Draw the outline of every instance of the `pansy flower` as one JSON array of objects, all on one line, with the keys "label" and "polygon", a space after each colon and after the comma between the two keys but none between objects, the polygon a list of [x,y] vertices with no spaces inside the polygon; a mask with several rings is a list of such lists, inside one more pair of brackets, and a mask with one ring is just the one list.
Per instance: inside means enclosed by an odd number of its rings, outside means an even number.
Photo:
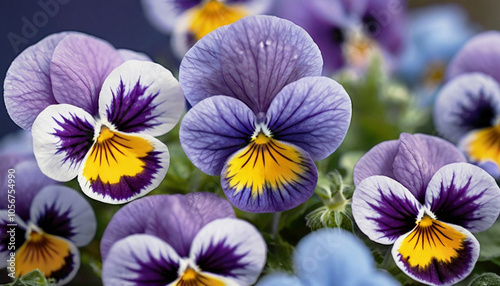
[{"label": "pansy flower", "polygon": [[500,124],[499,120],[500,110],[500,73],[496,67],[500,62],[500,51],[498,47],[500,43],[500,33],[491,31],[480,34],[471,39],[456,56],[450,64],[447,73],[449,80],[438,95],[434,109],[434,123],[440,135],[453,142],[465,153],[470,161],[486,169],[493,175],[499,175],[500,157]]},{"label": "pansy flower", "polygon": [[142,0],[144,11],[149,21],[160,31],[166,34],[172,34],[172,47],[175,54],[181,59],[192,45],[201,38],[219,27],[230,24],[246,16],[254,14],[261,14],[267,11],[272,2],[268,0],[166,0]]},{"label": "pansy flower", "polygon": [[[1,193],[2,197],[0,201],[0,226],[1,230],[0,243],[0,268],[6,268],[18,278],[29,272],[38,268],[46,277],[55,279],[58,285],[66,284],[74,278],[80,266],[80,256],[78,248],[86,245],[93,239],[96,229],[96,219],[90,204],[77,192],[67,187],[58,185],[52,180],[41,173],[34,159],[23,159],[18,155],[11,155],[5,154],[0,157],[0,167],[5,175],[0,181],[5,187]],[[14,192],[9,192],[10,188],[6,187],[14,182]],[[9,183],[7,174],[11,174],[15,177]],[[14,266],[10,264],[9,259],[14,260]],[[16,205],[12,213],[11,205]],[[11,253],[15,253],[12,259]]]},{"label": "pansy flower", "polygon": [[388,274],[375,269],[373,258],[368,248],[356,237],[349,232],[338,229],[327,229],[325,228],[307,235],[298,244],[294,256],[294,262],[296,277],[281,273],[275,273],[267,276],[259,281],[258,286],[298,286],[305,285],[328,286],[337,285],[364,286],[368,285],[387,286],[393,286],[400,285],[397,281]]},{"label": "pansy flower", "polygon": [[184,109],[184,100],[180,86],[170,72],[159,65],[151,62],[125,59],[144,59],[143,55],[128,51],[117,50],[106,42],[87,35],[76,33],[62,33],[49,36],[20,54],[13,62],[7,73],[4,86],[6,107],[11,117],[20,127],[32,130],[34,153],[41,170],[46,176],[59,181],[69,181],[77,176],[82,190],[91,198],[113,204],[126,202],[144,195],[156,187],[165,176],[169,163],[168,147],[154,137],[166,133],[177,123]]},{"label": "pansy flower", "polygon": [[189,103],[194,106],[184,117],[180,130],[180,140],[183,148],[190,160],[205,173],[212,175],[221,175],[221,185],[228,199],[238,208],[252,212],[275,212],[292,208],[306,201],[313,193],[317,180],[317,170],[313,160],[320,160],[330,155],[341,143],[347,131],[351,116],[351,101],[343,87],[331,79],[320,76],[322,68],[321,55],[317,47],[304,30],[289,21],[269,16],[250,16],[230,25],[219,28],[202,39],[187,53],[181,64],[180,81]]},{"label": "pansy flower", "polygon": [[163,195],[151,196],[132,202],[118,211],[107,226],[101,242],[101,252],[103,260],[103,285],[252,285],[258,278],[264,266],[266,258],[266,245],[260,233],[248,222],[234,218],[234,212],[230,204],[215,194],[199,192],[186,195]]},{"label": "pansy flower", "polygon": [[464,162],[465,159],[458,149],[448,142],[434,136],[402,134],[399,140],[386,141],[376,146],[360,159],[354,170],[354,179],[356,186],[352,201],[352,209],[355,220],[360,229],[372,240],[380,244],[392,245],[392,255],[399,268],[410,277],[420,282],[430,285],[452,285],[462,280],[470,274],[479,256],[479,243],[471,232],[480,232],[489,228],[496,220],[500,212],[500,190],[492,176],[478,167]]},{"label": "pansy flower", "polygon": [[406,6],[405,1],[397,0],[356,0],[352,1],[344,0],[281,0],[277,6],[276,15],[290,20],[305,29],[319,46],[323,56],[325,73],[330,73],[343,68],[350,68],[357,72],[361,72],[365,70],[374,56],[381,56],[389,69],[394,67],[403,47]]}]

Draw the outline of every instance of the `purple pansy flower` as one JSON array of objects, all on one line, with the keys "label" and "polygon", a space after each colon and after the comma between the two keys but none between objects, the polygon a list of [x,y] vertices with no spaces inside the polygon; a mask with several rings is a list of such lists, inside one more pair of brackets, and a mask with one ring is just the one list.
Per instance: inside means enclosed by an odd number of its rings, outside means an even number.
[{"label": "purple pansy flower", "polygon": [[338,148],[346,133],[351,119],[351,101],[343,87],[331,79],[320,76],[322,68],[321,55],[317,47],[304,30],[289,21],[269,16],[249,16],[231,25],[219,28],[202,39],[187,53],[181,64],[180,81],[189,103],[194,106],[184,117],[180,131],[180,140],[183,148],[190,160],[205,173],[212,175],[221,175],[221,181],[224,192],[233,205],[243,210],[253,212],[275,212],[292,208],[306,201],[313,193],[317,180],[317,170],[313,160],[322,160]]},{"label": "purple pansy flower", "polygon": [[143,55],[129,51],[117,50],[108,43],[94,37],[78,33],[62,33],[49,36],[27,49],[14,60],[7,73],[4,86],[6,107],[11,117],[23,129],[32,129],[34,153],[41,170],[46,176],[59,181],[68,181],[77,176],[82,190],[91,198],[113,204],[126,202],[144,195],[156,187],[164,177],[168,168],[169,156],[167,147],[154,137],[166,133],[176,124],[184,110],[184,99],[179,84],[169,71],[152,62],[125,59],[145,59]]},{"label": "purple pansy flower", "polygon": [[497,66],[500,62],[500,50],[498,46],[500,42],[500,32],[490,31],[475,36],[465,45],[452,61],[447,71],[448,82],[439,93],[434,108],[434,121],[436,128],[441,135],[455,143],[467,156],[470,161],[482,167],[493,175],[499,178],[500,154],[500,88],[499,84],[500,76]]},{"label": "purple pansy flower", "polygon": [[266,0],[142,0],[143,7],[148,20],[160,31],[166,34],[172,34],[172,47],[175,54],[181,59],[193,44],[207,34],[220,27],[234,22],[246,16],[253,14],[260,14],[267,11],[272,1]]},{"label": "purple pansy flower", "polygon": [[[0,268],[6,268],[16,278],[38,268],[46,277],[55,279],[58,285],[63,285],[71,281],[78,271],[80,264],[80,256],[78,248],[87,245],[92,239],[96,231],[96,220],[93,210],[88,202],[77,192],[65,186],[56,185],[54,181],[42,174],[34,159],[16,155],[5,154],[0,156],[0,169],[4,175],[0,181],[4,187],[1,192],[0,207],[0,228],[2,229],[0,239]],[[15,259],[15,266],[10,265],[9,260]],[[15,253],[15,258],[11,259],[11,253]]]},{"label": "purple pansy flower", "polygon": [[186,195],[164,195],[150,196],[130,203],[116,213],[106,228],[101,244],[101,252],[103,260],[103,281],[105,285],[251,285],[257,280],[264,266],[266,258],[266,245],[260,233],[248,222],[234,218],[234,212],[230,204],[215,194],[199,192]]},{"label": "purple pansy flower", "polygon": [[464,163],[465,158],[452,144],[436,137],[418,134],[412,135],[403,133],[399,140],[387,141],[376,146],[360,159],[354,170],[354,179],[356,186],[352,201],[353,215],[358,226],[370,239],[378,243],[392,245],[392,255],[399,268],[413,279],[429,285],[453,285],[470,274],[479,256],[479,243],[471,232],[480,232],[489,228],[496,220],[500,212],[500,190],[493,178],[483,170],[471,164]]},{"label": "purple pansy flower", "polygon": [[319,46],[323,56],[325,72],[330,73],[344,67],[351,68],[358,72],[366,69],[374,55],[381,56],[389,69],[393,68],[402,50],[403,46],[406,6],[405,1],[398,0],[281,0],[277,6],[276,11],[277,15],[290,20],[305,29]]},{"label": "purple pansy flower", "polygon": [[395,279],[388,274],[380,271],[375,270],[373,258],[368,248],[357,237],[346,231],[339,229],[331,229],[325,228],[309,234],[298,243],[294,256],[294,265],[296,276],[292,276],[282,273],[275,273],[267,276],[259,281],[258,286],[299,286],[306,285],[325,286],[338,285],[361,286],[373,285],[380,286],[395,286],[400,285]]}]

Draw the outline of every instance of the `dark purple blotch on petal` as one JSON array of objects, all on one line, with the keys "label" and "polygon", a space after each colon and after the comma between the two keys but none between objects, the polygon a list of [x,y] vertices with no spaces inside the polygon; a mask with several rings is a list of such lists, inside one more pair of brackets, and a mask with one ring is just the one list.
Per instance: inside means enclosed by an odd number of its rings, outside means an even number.
[{"label": "dark purple blotch on petal", "polygon": [[94,127],[87,120],[83,120],[74,114],[71,114],[71,118],[67,118],[63,117],[63,121],[59,121],[55,118],[52,119],[60,126],[55,129],[53,135],[60,138],[60,146],[55,154],[65,153],[65,157],[63,163],[70,161],[72,165],[80,163],[84,158],[90,149],[93,143],[94,131]]},{"label": "dark purple blotch on petal", "polygon": [[132,90],[128,91],[126,95],[124,80],[120,80],[120,84],[116,91],[112,91],[113,97],[110,108],[106,112],[108,120],[115,125],[118,130],[130,133],[139,132],[156,126],[161,124],[160,122],[154,123],[156,118],[162,114],[153,114],[154,109],[157,108],[160,103],[153,104],[153,102],[158,95],[159,92],[145,96],[149,87],[147,86],[141,86],[139,79]]},{"label": "dark purple blotch on petal", "polygon": [[225,238],[215,243],[211,241],[207,248],[202,250],[197,256],[196,263],[203,271],[212,273],[224,276],[237,278],[239,273],[234,273],[235,270],[244,269],[248,264],[241,261],[249,253],[235,253],[238,249],[238,245],[231,246],[226,242],[226,238]]},{"label": "dark purple blotch on petal", "polygon": [[40,213],[42,213],[36,222],[35,221],[36,225],[46,232],[50,234],[62,237],[69,239],[71,237],[75,235],[75,233],[71,225],[71,219],[69,216],[72,208],[68,208],[65,212],[61,212],[55,204],[54,201],[51,205],[46,204],[44,205],[45,209]]},{"label": "dark purple blotch on petal", "polygon": [[487,90],[481,89],[479,94],[477,97],[473,96],[467,96],[470,98],[475,100],[475,104],[472,106],[466,106],[462,103],[459,103],[459,110],[455,110],[453,113],[455,118],[459,119],[459,121],[455,123],[460,126],[469,130],[477,129],[486,127],[490,127],[492,123],[496,117],[496,107],[491,100],[494,96],[487,96],[486,94]]},{"label": "dark purple blotch on petal", "polygon": [[95,181],[91,181],[92,191],[105,197],[120,201],[129,199],[141,193],[145,186],[150,186],[158,170],[162,169],[160,158],[162,153],[153,151],[149,153],[146,157],[140,158],[145,164],[142,172],[134,176],[123,176],[117,184],[111,184],[102,182],[99,177]]},{"label": "dark purple blotch on petal", "polygon": [[9,246],[12,230],[14,231],[15,235],[15,241],[14,245],[16,250],[17,250],[23,245],[26,240],[25,238],[26,232],[27,231],[22,228],[18,226],[20,225],[14,227],[8,226],[6,225],[10,222],[6,222],[8,221],[2,219],[2,223],[0,225],[0,253],[3,252],[9,251]]},{"label": "dark purple blotch on petal", "polygon": [[[178,278],[177,271],[179,267],[178,263],[162,256],[156,259],[157,254],[150,253],[150,249],[147,249],[147,255],[152,259],[148,262],[142,261],[139,257],[132,257],[131,260],[136,262],[133,264],[129,264],[130,267],[126,267],[129,271],[138,274],[135,278],[131,279],[121,278],[127,282],[138,283],[135,285],[152,285],[163,286],[168,284],[174,281]],[[132,256],[135,256],[132,251]],[[138,267],[140,271],[137,270]]]},{"label": "dark purple blotch on petal", "polygon": [[74,262],[74,255],[73,253],[69,253],[69,255],[64,258],[64,263],[63,267],[56,271],[52,273],[53,274],[49,277],[57,280],[55,281],[59,281],[64,279],[69,276],[73,270],[74,272],[74,270],[76,266]]}]

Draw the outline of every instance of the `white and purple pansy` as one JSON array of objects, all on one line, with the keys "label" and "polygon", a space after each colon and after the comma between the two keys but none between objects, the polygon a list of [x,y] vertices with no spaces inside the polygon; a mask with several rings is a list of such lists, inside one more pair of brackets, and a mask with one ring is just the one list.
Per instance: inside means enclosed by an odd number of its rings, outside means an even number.
[{"label": "white and purple pansy", "polygon": [[500,32],[490,31],[475,36],[462,48],[449,65],[447,72],[448,81],[438,95],[434,109],[434,123],[440,135],[453,142],[465,153],[470,161],[485,169],[496,178],[500,177],[500,115],[500,73],[496,67],[500,62],[500,53],[497,48],[500,43]]},{"label": "white and purple pansy", "polygon": [[452,285],[462,280],[470,274],[479,256],[479,243],[471,232],[480,232],[489,228],[496,220],[500,212],[500,190],[493,177],[479,167],[464,162],[465,158],[452,144],[436,137],[421,134],[413,135],[403,133],[399,140],[387,141],[372,148],[357,164],[354,171],[354,179],[356,186],[352,201],[353,214],[359,228],[372,240],[381,244],[392,245],[392,255],[399,268],[414,280],[430,285]]},{"label": "white and purple pansy", "polygon": [[333,153],[343,141],[351,120],[351,100],[343,87],[332,79],[321,77],[322,67],[321,54],[317,46],[303,29],[289,21],[269,16],[249,16],[232,24],[218,29],[201,39],[186,55],[181,64],[179,77],[181,85],[189,102],[193,107],[184,117],[180,130],[180,140],[183,148],[190,160],[205,173],[212,175],[221,175],[221,184],[228,199],[239,209],[252,212],[275,212],[290,209],[304,202],[313,194],[317,181],[317,170],[313,160],[321,160]]},{"label": "white and purple pansy", "polygon": [[[9,271],[14,277],[18,278],[37,268],[47,277],[55,279],[58,285],[68,284],[74,277],[80,268],[80,256],[78,248],[87,245],[92,239],[96,231],[96,220],[93,210],[88,202],[77,192],[65,186],[61,186],[41,173],[34,159],[28,159],[22,158],[18,155],[1,155],[0,160],[0,169],[10,169],[16,171],[9,173],[15,176],[14,194],[11,188],[2,188],[0,204],[0,226],[1,230],[0,243],[0,268],[8,267]],[[0,180],[4,186],[8,186],[7,171],[4,171],[5,177]],[[11,205],[15,205],[15,212],[11,212]],[[9,261],[15,261],[12,266]],[[15,253],[13,259],[11,253]]]},{"label": "white and purple pansy", "polygon": [[83,192],[93,199],[112,204],[124,203],[146,194],[157,186],[165,176],[169,163],[169,155],[167,147],[153,136],[163,135],[175,126],[184,110],[184,98],[179,84],[169,71],[157,64],[147,61],[145,56],[131,51],[117,50],[108,43],[96,38],[78,33],[62,33],[49,36],[27,49],[16,58],[9,69],[5,80],[4,93],[7,109],[12,119],[21,127],[32,131],[34,153],[41,170],[47,176],[58,181],[69,181],[77,176]]},{"label": "white and purple pansy", "polygon": [[142,0],[143,7],[148,20],[160,31],[166,34],[172,34],[172,47],[175,54],[180,58],[201,38],[219,27],[230,24],[248,15],[265,13],[271,7],[272,1],[266,0],[159,0]]},{"label": "white and purple pansy", "polygon": [[215,285],[252,285],[260,275],[266,260],[266,245],[260,233],[250,223],[235,218],[233,209],[228,202],[214,194],[201,192],[184,195],[164,195],[150,196],[130,203],[115,214],[104,233],[101,243],[101,252],[103,260],[103,281],[105,286],[120,285]]}]

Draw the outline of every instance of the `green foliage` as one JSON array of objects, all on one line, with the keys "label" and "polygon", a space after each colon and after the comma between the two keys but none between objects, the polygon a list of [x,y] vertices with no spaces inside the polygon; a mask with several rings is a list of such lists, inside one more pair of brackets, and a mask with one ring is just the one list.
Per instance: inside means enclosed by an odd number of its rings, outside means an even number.
[{"label": "green foliage", "polygon": [[26,274],[20,278],[15,280],[14,282],[7,284],[4,285],[6,286],[55,286],[56,284],[54,279],[46,279],[42,272],[40,270],[36,269]]},{"label": "green foliage", "polygon": [[491,260],[496,258],[497,262],[500,257],[500,221],[497,220],[492,227],[487,230],[483,232],[474,234],[478,240],[481,246],[480,253],[479,261],[486,261]]},{"label": "green foliage", "polygon": [[473,280],[469,285],[470,286],[496,286],[500,285],[500,276],[496,275],[498,274],[490,273],[486,273],[482,275]]}]

